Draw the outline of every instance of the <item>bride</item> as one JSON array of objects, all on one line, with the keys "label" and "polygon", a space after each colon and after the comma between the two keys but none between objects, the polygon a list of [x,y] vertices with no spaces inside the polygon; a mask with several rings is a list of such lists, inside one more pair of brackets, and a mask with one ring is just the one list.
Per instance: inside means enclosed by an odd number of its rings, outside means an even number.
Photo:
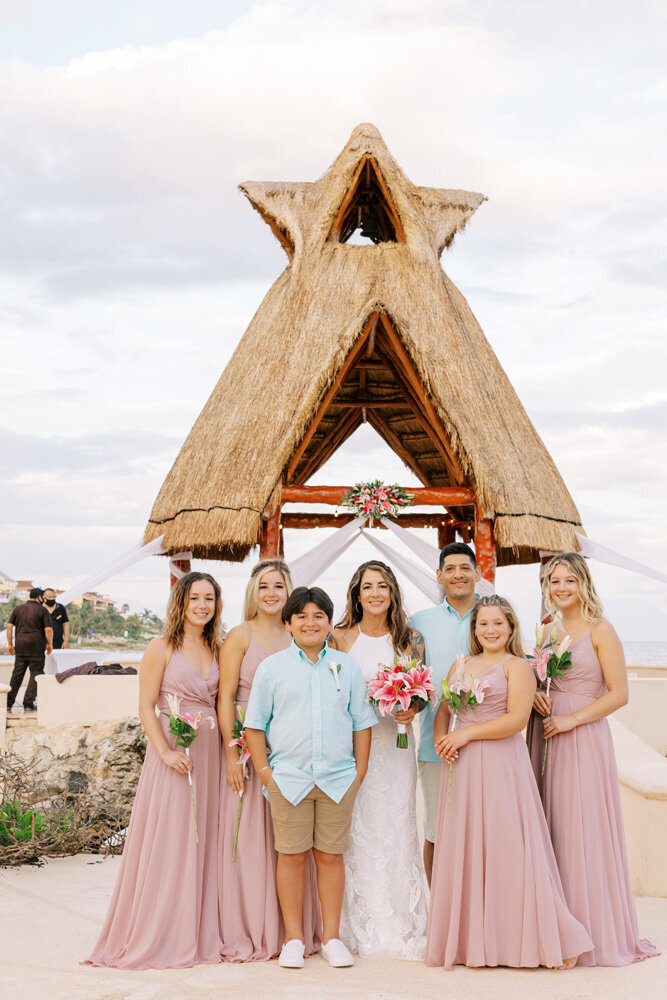
[{"label": "bride", "polygon": [[[411,708],[392,717],[380,718],[379,725],[374,726],[368,772],[356,798],[352,819],[350,848],[345,855],[345,890],[340,937],[360,956],[423,960],[425,954],[427,907],[416,825],[416,790],[417,768],[414,738],[409,726],[409,749],[396,748],[397,722],[411,723],[417,711]],[[393,664],[395,653],[411,652],[421,661],[424,657],[423,636],[409,628],[396,578],[387,564],[374,560],[359,566],[348,587],[346,612],[335,629],[330,644],[351,655],[360,665],[366,681],[374,677],[380,667]]]}]

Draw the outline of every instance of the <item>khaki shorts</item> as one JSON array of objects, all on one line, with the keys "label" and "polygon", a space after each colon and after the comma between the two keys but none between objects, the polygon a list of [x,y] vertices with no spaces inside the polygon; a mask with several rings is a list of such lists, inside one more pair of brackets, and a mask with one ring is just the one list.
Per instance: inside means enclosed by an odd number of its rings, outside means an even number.
[{"label": "khaki shorts", "polygon": [[273,822],[276,851],[283,854],[298,854],[314,848],[328,854],[342,854],[349,848],[349,836],[353,806],[361,782],[356,774],[352,783],[338,804],[316,786],[295,806],[282,795],[274,777],[270,779],[267,787]]},{"label": "khaki shorts", "polygon": [[424,807],[424,836],[427,841],[435,844],[438,816],[438,808],[440,784],[443,764],[439,762],[423,761],[419,760],[418,764],[420,780],[423,795]]}]

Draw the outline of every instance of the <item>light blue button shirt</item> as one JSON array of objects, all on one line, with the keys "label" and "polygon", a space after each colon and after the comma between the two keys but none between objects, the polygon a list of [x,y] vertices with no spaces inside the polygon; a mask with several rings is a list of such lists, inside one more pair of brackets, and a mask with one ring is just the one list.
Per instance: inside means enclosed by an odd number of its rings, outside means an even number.
[{"label": "light blue button shirt", "polygon": [[[296,806],[315,785],[338,803],[355,779],[356,767],[353,751],[353,732],[369,728],[378,722],[375,711],[367,702],[367,689],[359,663],[347,654],[324,647],[314,664],[293,641],[288,648],[265,658],[255,674],[245,718],[245,727],[264,731],[270,749],[269,760],[277,784],[283,796]],[[330,661],[342,667],[337,674],[340,691],[329,665]]]},{"label": "light blue button shirt", "polygon": [[[424,636],[426,665],[432,667],[433,678],[439,702],[442,693],[441,680],[446,677],[457,655],[469,653],[469,636],[471,607],[462,617],[445,599],[442,604],[416,613],[410,619],[410,625]],[[419,714],[420,732],[418,759],[422,761],[441,762],[434,747],[434,721],[438,705],[429,705]]]}]

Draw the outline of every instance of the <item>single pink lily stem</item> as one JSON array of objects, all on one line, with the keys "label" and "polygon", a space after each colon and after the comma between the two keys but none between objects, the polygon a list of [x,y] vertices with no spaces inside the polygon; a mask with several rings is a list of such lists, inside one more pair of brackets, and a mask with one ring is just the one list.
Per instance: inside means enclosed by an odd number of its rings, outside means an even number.
[{"label": "single pink lily stem", "polygon": [[[453,766],[453,762],[454,761],[450,760],[449,765],[449,772],[448,795],[448,808],[451,808],[452,794]],[[457,717],[455,713],[452,718],[452,723],[449,731],[453,733],[455,726]]]},{"label": "single pink lily stem", "polygon": [[[196,812],[193,786],[191,772],[187,772],[189,782],[193,813],[195,836],[196,843],[198,844],[199,842]],[[185,747],[186,756],[190,757],[190,747]]]},{"label": "single pink lily stem", "polygon": [[[541,775],[543,775],[545,771],[546,762],[547,756],[548,744],[548,740],[549,739],[545,738],[544,743],[544,748],[542,764],[541,771]],[[546,693],[547,699],[549,696],[551,678],[550,676],[547,677]]]},{"label": "single pink lily stem", "polygon": [[234,840],[233,845],[232,862],[234,862],[236,857],[237,847],[239,832],[241,815],[243,800],[243,790],[239,794],[240,799],[237,814]]}]

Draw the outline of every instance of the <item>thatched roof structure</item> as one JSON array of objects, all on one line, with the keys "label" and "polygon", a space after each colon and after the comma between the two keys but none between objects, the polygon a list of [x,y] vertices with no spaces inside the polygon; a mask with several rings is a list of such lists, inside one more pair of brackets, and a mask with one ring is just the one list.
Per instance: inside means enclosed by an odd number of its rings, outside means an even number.
[{"label": "thatched roof structure", "polygon": [[[365,418],[427,485],[468,484],[494,522],[499,564],[536,561],[540,550],[577,550],[573,533],[582,531],[580,517],[562,479],[465,300],[440,267],[439,257],[485,199],[481,194],[416,186],[404,175],[373,125],[359,125],[331,167],[314,183],[244,183],[240,188],[283,245],[290,262],[264,299],[183,446],[156,499],[145,534],[146,542],[163,533],[168,551],[191,549],[195,556],[239,560],[259,541],[262,514],[280,504],[282,483],[304,484]],[[361,221],[372,231],[375,245],[358,246],[343,242]]]}]

